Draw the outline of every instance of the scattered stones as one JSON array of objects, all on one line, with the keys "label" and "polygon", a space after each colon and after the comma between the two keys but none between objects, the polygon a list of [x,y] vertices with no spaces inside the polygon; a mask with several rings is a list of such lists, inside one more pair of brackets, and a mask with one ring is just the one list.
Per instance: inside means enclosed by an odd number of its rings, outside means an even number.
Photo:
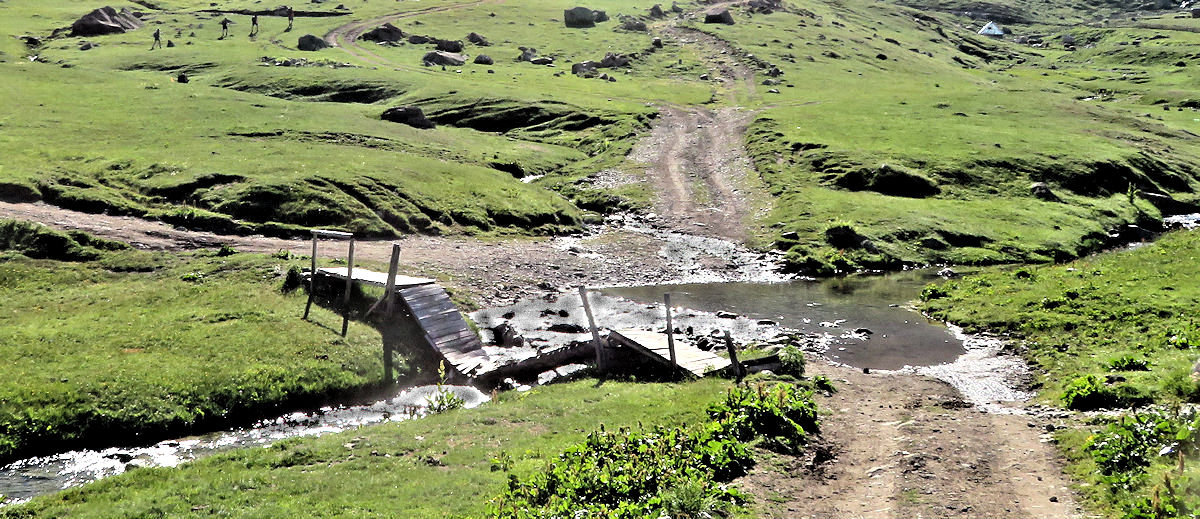
[{"label": "scattered stones", "polygon": [[424,44],[428,43],[433,40],[429,37],[420,35],[410,35],[407,40],[411,44]]},{"label": "scattered stones", "polygon": [[428,119],[419,107],[411,106],[391,107],[380,116],[382,120],[404,124],[421,129],[431,129],[437,127],[434,123]]},{"label": "scattered stones", "polygon": [[779,94],[781,92],[777,89],[772,88],[767,90],[767,93]]},{"label": "scattered stones", "polygon": [[584,61],[572,65],[571,72],[576,75],[584,77],[595,77],[598,72],[599,64],[593,61]]},{"label": "scattered stones", "polygon": [[482,54],[478,54],[473,60],[475,64],[490,65],[494,64],[494,60],[490,56]]},{"label": "scattered stones", "polygon": [[766,78],[762,83],[762,85],[767,86],[774,86],[778,85],[782,83],[780,80],[772,78]]},{"label": "scattered stones", "polygon": [[376,28],[362,34],[359,39],[367,41],[384,42],[394,42],[401,41],[405,35],[401,30],[390,23],[386,23]]},{"label": "scattered stones", "polygon": [[861,335],[870,335],[874,333],[873,331],[867,328],[856,328],[853,332],[853,333]]},{"label": "scattered stones", "polygon": [[948,267],[938,270],[937,275],[944,278],[953,278],[958,276],[958,273],[952,269]]},{"label": "scattered stones", "polygon": [[709,80],[710,78],[709,74],[705,73],[706,74],[701,74],[698,79],[705,81]]},{"label": "scattered stones", "polygon": [[705,15],[704,23],[709,24],[723,24],[732,25],[734,24],[734,20],[728,9],[729,8],[718,8],[706,12]]},{"label": "scattered stones", "polygon": [[554,58],[546,56],[540,56],[529,60],[531,64],[538,65],[548,66],[554,64]]},{"label": "scattered stones", "polygon": [[474,32],[472,32],[467,35],[466,40],[475,45],[480,46],[491,46],[491,43],[484,37]]},{"label": "scattered stones", "polygon": [[888,60],[889,58],[886,54],[882,53],[880,53],[876,55],[876,58],[880,60]]},{"label": "scattered stones", "polygon": [[422,57],[422,62],[427,65],[456,66],[460,66],[466,63],[466,57],[461,54],[452,53],[441,51],[430,51]]},{"label": "scattered stones", "polygon": [[79,44],[79,51],[85,51],[93,49],[96,45],[90,42],[86,41],[81,41]]},{"label": "scattered stones", "polygon": [[716,317],[724,319],[734,319],[738,317],[737,314],[725,311],[720,311],[716,313]]},{"label": "scattered stones", "polygon": [[301,37],[298,40],[297,49],[304,51],[318,51],[329,47],[329,44],[321,38],[317,36],[309,34]]},{"label": "scattered stones", "polygon": [[178,84],[179,83],[184,84],[189,83],[190,80],[186,73],[181,73],[177,76],[176,80]]},{"label": "scattered stones", "polygon": [[661,48],[663,47],[663,43],[661,39],[662,38],[655,37],[652,41],[652,46],[656,48]]},{"label": "scattered stones", "polygon": [[610,19],[606,12],[601,10],[592,10],[594,23],[601,23],[609,20]]},{"label": "scattered stones", "polygon": [[667,15],[663,10],[660,4],[654,4],[649,10],[649,15],[653,18],[663,18]]},{"label": "scattered stones", "polygon": [[167,49],[168,48],[172,48],[176,46],[172,40],[168,40],[166,44]]},{"label": "scattered stones", "polygon": [[585,7],[575,7],[571,9],[564,10],[564,23],[567,27],[574,28],[589,28],[595,26],[595,18],[594,11]]},{"label": "scattered stones", "polygon": [[71,36],[75,37],[84,36],[93,36],[109,34],[122,33],[140,28],[145,24],[128,9],[123,9],[119,12],[109,5],[101,8],[94,10],[75,21],[71,27]]}]

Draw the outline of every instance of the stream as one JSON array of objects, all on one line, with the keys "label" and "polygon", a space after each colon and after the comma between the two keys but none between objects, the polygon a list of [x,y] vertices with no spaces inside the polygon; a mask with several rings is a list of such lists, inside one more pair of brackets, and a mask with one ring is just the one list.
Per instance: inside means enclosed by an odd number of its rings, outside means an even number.
[{"label": "stream", "polygon": [[[421,386],[399,390],[393,397],[363,405],[327,407],[311,412],[295,412],[272,419],[263,420],[250,427],[167,441],[144,447],[116,447],[99,450],[80,450],[20,460],[0,468],[0,496],[4,497],[4,505],[23,502],[35,496],[73,487],[118,474],[135,467],[173,467],[191,460],[229,450],[248,447],[264,447],[286,438],[319,436],[348,430],[371,424],[412,419],[425,415],[431,398],[437,394],[438,386]],[[442,390],[451,392],[463,399],[465,407],[475,407],[489,400],[488,396],[474,388],[463,386],[443,386]]]}]

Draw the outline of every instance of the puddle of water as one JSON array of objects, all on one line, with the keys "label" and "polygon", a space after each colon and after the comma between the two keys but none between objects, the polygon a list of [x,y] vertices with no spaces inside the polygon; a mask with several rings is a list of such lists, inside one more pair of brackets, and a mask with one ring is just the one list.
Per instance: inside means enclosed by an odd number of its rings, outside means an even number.
[{"label": "puddle of water", "polygon": [[[437,386],[420,386],[401,391],[394,397],[365,405],[323,408],[313,412],[298,412],[259,422],[252,427],[163,442],[145,447],[82,450],[20,460],[0,468],[0,495],[6,496],[5,504],[20,503],[39,495],[77,486],[106,477],[120,474],[133,467],[173,467],[185,462],[216,453],[242,447],[267,446],[284,439],[296,437],[312,437],[344,431],[366,425],[391,421],[401,421],[425,415],[431,398],[436,395]],[[464,400],[466,408],[475,407],[489,400],[488,396],[474,388],[465,386],[443,386],[444,390],[452,392]]]},{"label": "puddle of water", "polygon": [[1190,214],[1169,216],[1163,219],[1164,225],[1169,228],[1177,228],[1191,230],[1200,227],[1200,213],[1194,213]]},{"label": "puddle of water", "polygon": [[[906,307],[909,302],[915,300],[925,284],[939,279],[934,270],[925,269],[880,275],[856,275],[826,280],[796,280],[779,283],[714,283],[608,288],[603,293],[643,303],[661,303],[663,293],[671,293],[673,305],[708,312],[724,311],[777,322],[779,326],[825,337],[829,349],[824,353],[833,360],[856,367],[876,369],[898,369],[905,366],[928,366],[951,362],[964,353],[962,342],[947,328]],[[871,333],[853,333],[858,328],[867,328]]]}]

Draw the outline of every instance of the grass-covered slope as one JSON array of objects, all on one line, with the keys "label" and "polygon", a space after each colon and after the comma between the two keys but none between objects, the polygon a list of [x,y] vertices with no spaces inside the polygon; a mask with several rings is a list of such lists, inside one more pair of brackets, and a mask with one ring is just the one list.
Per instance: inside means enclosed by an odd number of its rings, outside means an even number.
[{"label": "grass-covered slope", "polygon": [[[1200,463],[1200,420],[1194,410],[1180,412],[1181,404],[1200,403],[1200,382],[1192,369],[1200,354],[1200,326],[1195,309],[1200,308],[1200,276],[1195,269],[1200,259],[1200,233],[1184,230],[1133,250],[1108,253],[1058,266],[996,270],[925,289],[924,309],[936,317],[976,330],[1010,334],[1019,340],[1020,350],[1033,367],[1043,400],[1082,411],[1096,408],[1123,411],[1120,415],[1092,420],[1087,426],[1059,432],[1060,445],[1071,462],[1069,471],[1082,482],[1093,507],[1110,517],[1189,517],[1200,510]],[[1132,410],[1151,403],[1163,404],[1158,410]]]},{"label": "grass-covered slope", "polygon": [[[89,37],[50,34],[95,7],[84,2],[15,0],[0,4],[0,33],[5,35],[0,84],[10,97],[0,112],[5,138],[0,141],[0,195],[9,200],[41,200],[71,208],[145,216],[219,231],[289,233],[306,226],[336,227],[376,236],[418,232],[555,232],[579,226],[582,213],[558,193],[513,178],[557,173],[566,193],[588,205],[604,198],[574,190],[572,181],[618,159],[655,112],[647,101],[702,102],[712,94],[706,85],[671,77],[671,67],[695,67],[695,57],[679,47],[644,55],[615,82],[579,78],[563,71],[573,61],[603,58],[606,52],[634,53],[651,47],[649,34],[614,31],[615,20],[587,30],[563,28],[560,8],[538,4],[495,5],[441,2],[406,4],[377,0],[355,3],[347,16],[299,17],[290,33],[281,17],[262,16],[260,36],[248,38],[249,16],[204,11],[261,8],[252,2],[177,1],[113,5],[142,12],[147,26],[125,34]],[[473,30],[484,34],[494,45],[480,48],[468,43],[467,55],[488,52],[497,62],[491,66],[468,64],[456,70],[420,66],[431,45],[377,46],[308,52],[295,50],[299,35],[325,35],[343,24],[389,16],[407,33],[462,40]],[[419,105],[441,126],[423,131],[379,119],[385,108],[403,104]],[[556,68],[515,61],[522,45],[560,59]],[[148,51],[154,28],[177,46]],[[220,19],[232,18],[231,38],[218,41]],[[632,2],[609,2],[596,8],[633,11]],[[26,46],[16,35],[40,37],[42,43]],[[274,66],[297,57],[310,66]],[[175,80],[180,72],[189,76],[186,85]]]},{"label": "grass-covered slope", "polygon": [[[225,423],[244,421],[289,406],[317,404],[330,395],[352,393],[378,384],[382,377],[381,334],[367,326],[353,322],[345,339],[336,332],[335,316],[317,309],[315,323],[299,320],[305,302],[302,294],[279,291],[288,266],[301,262],[244,254],[220,256],[208,252],[177,256],[126,250],[81,234],[75,237],[30,224],[2,222],[0,230],[0,278],[0,380],[0,461],[74,446],[136,442]],[[54,257],[75,262],[28,258]]]},{"label": "grass-covered slope", "polygon": [[[1190,109],[1148,118],[1138,100],[1097,101],[1072,78],[1099,71],[1101,50],[1048,51],[975,35],[970,20],[886,4],[855,2],[794,2],[786,12],[750,15],[742,11],[732,26],[697,25],[783,73],[759,88],[765,97],[746,141],[760,173],[778,199],[767,221],[777,227],[776,245],[788,251],[794,265],[818,270],[940,262],[968,263],[1041,262],[1075,257],[1101,246],[1110,228],[1125,222],[1156,220],[1160,211],[1144,200],[1129,201],[1128,187],[1194,201],[1200,155]],[[1161,78],[1151,72],[1133,89],[1163,90],[1193,75],[1175,72]],[[1196,51],[1192,34],[1168,40],[1177,54]],[[1030,191],[1034,182],[1046,182],[1055,199],[1038,198]],[[1041,27],[1015,27],[1017,35],[1054,30]]]}]

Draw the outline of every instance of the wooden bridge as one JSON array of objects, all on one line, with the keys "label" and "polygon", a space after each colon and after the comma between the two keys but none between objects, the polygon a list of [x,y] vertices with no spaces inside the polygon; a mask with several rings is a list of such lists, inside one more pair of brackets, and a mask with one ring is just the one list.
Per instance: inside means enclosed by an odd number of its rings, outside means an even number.
[{"label": "wooden bridge", "polygon": [[[384,296],[367,311],[367,316],[384,305],[384,311],[390,315],[397,299],[405,306],[421,331],[425,342],[457,372],[472,378],[490,364],[479,337],[468,325],[444,288],[437,285],[434,279],[406,276],[397,274],[400,249],[400,244],[394,244],[388,273],[354,268],[354,239],[352,234],[334,231],[313,230],[312,262],[308,300],[303,318],[308,319],[318,278],[345,281],[342,335],[346,335],[350,311],[350,297],[354,283],[384,288]],[[322,237],[349,240],[347,267],[317,267],[318,241]],[[385,352],[385,379],[391,380],[391,352]]]},{"label": "wooden bridge", "polygon": [[672,337],[665,333],[654,332],[631,329],[610,330],[609,339],[610,345],[617,345],[630,348],[659,363],[668,367],[675,366],[680,370],[696,377],[702,377],[711,372],[725,369],[733,364],[730,360],[692,346],[684,337],[676,335]]}]

